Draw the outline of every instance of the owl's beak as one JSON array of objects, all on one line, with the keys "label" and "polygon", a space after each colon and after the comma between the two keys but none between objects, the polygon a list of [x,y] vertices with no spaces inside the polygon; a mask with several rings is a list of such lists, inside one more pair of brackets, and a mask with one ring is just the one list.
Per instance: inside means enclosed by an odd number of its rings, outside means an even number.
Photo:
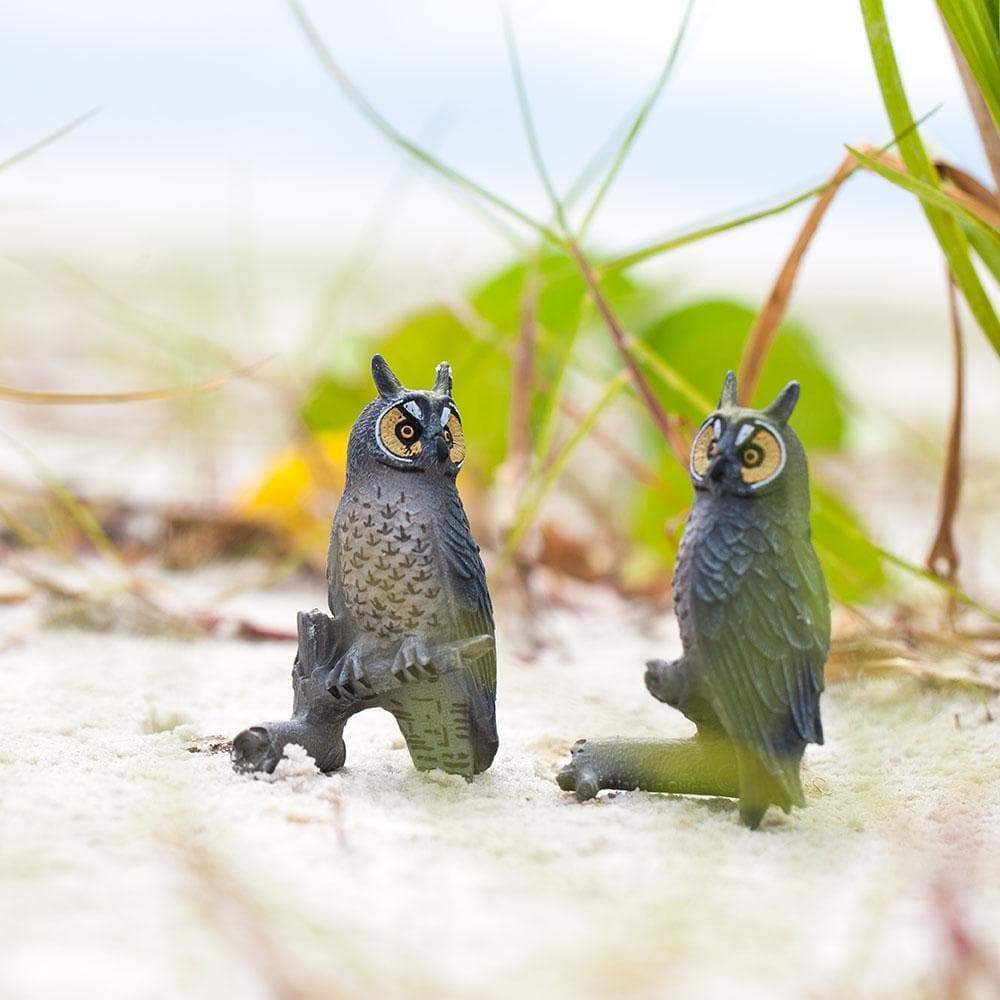
[{"label": "owl's beak", "polygon": [[444,461],[448,459],[450,452],[448,444],[442,435],[438,435],[435,442],[436,456],[439,461]]},{"label": "owl's beak", "polygon": [[705,478],[710,482],[717,483],[723,479],[725,471],[725,465],[727,458],[725,454],[720,452],[711,460],[707,470]]}]

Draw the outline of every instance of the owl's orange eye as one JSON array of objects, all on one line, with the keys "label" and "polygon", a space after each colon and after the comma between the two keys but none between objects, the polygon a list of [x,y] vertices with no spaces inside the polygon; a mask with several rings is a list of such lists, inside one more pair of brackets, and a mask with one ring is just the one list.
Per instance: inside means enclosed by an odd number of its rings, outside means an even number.
[{"label": "owl's orange eye", "polygon": [[699,482],[707,473],[709,464],[718,451],[718,441],[717,432],[721,434],[722,428],[721,421],[717,418],[706,422],[698,433],[693,443],[690,460],[690,472]]},{"label": "owl's orange eye", "polygon": [[452,462],[459,466],[464,460],[466,455],[466,446],[462,425],[457,413],[453,410],[449,410],[446,422],[442,431],[442,435],[449,447],[449,456]]},{"label": "owl's orange eye", "polygon": [[740,451],[741,468],[740,473],[742,481],[749,486],[760,486],[776,477],[784,465],[784,447],[778,437],[767,427],[757,424],[751,435]]},{"label": "owl's orange eye", "polygon": [[377,430],[379,445],[394,457],[402,459],[411,459],[420,454],[422,447],[421,440],[423,428],[417,417],[405,407],[415,405],[411,403],[392,406],[380,417]]}]

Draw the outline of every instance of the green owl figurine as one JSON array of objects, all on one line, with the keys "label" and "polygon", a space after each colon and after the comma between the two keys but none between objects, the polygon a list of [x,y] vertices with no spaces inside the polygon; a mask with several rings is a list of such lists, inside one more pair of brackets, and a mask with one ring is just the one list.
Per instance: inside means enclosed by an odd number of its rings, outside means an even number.
[{"label": "green owl figurine", "polygon": [[379,396],[362,411],[349,436],[346,484],[332,526],[328,567],[330,617],[317,610],[299,615],[299,646],[292,674],[294,697],[292,719],[250,727],[235,738],[231,757],[237,771],[273,771],[288,742],[303,745],[322,771],[334,771],[345,762],[344,727],[353,714],[373,706],[387,710],[396,718],[415,766],[421,770],[439,769],[471,778],[489,767],[498,748],[495,706],[496,654],[493,613],[484,568],[455,484],[467,450],[460,416],[453,398],[451,367],[440,364],[432,391],[406,390],[380,355],[372,359],[372,375]]},{"label": "green owl figurine", "polygon": [[674,578],[674,598],[684,655],[674,662],[649,661],[645,685],[654,697],[680,710],[698,726],[698,737],[687,741],[580,741],[573,749],[573,760],[559,775],[560,786],[585,800],[603,787],[738,796],[741,821],[755,829],[772,803],[786,811],[805,804],[798,770],[806,745],[824,742],[819,706],[830,636],[830,608],[824,577],[810,540],[808,471],[803,447],[788,422],[799,396],[799,384],[792,381],[769,407],[761,411],[739,406],[735,374],[727,373],[718,408],[702,424],[693,442],[689,471],[696,494],[680,547]]}]

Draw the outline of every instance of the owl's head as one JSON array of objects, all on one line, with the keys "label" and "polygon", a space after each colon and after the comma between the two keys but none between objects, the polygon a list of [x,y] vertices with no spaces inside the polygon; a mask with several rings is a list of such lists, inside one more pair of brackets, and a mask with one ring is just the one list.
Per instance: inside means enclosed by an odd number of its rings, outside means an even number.
[{"label": "owl's head", "polygon": [[806,461],[802,445],[788,422],[799,396],[799,382],[791,381],[767,408],[760,410],[739,406],[736,376],[731,370],[726,376],[718,406],[701,425],[692,445],[689,469],[695,489],[718,494],[722,493],[750,498],[807,487]]},{"label": "owl's head", "polygon": [[465,441],[460,416],[452,398],[452,378],[450,366],[444,361],[437,366],[435,382],[431,390],[411,390],[404,387],[382,356],[376,354],[372,360],[372,377],[379,396],[363,410],[352,431],[348,448],[348,473],[371,461],[403,471],[438,475],[454,479],[465,458]]}]

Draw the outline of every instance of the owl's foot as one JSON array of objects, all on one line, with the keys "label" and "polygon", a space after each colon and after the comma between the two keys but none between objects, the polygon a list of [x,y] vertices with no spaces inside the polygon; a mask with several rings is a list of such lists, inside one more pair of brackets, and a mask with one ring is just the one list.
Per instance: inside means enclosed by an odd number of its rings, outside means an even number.
[{"label": "owl's foot", "polygon": [[361,653],[356,647],[351,647],[332,668],[326,682],[329,693],[336,700],[346,702],[370,696],[373,692],[372,684],[367,677]]},{"label": "owl's foot", "polygon": [[403,640],[395,658],[392,669],[392,673],[401,684],[409,681],[436,677],[439,671],[432,661],[433,655],[428,646],[421,638],[414,636],[407,636]]},{"label": "owl's foot", "polygon": [[580,740],[571,748],[571,760],[559,773],[556,780],[562,790],[575,793],[579,802],[591,799],[602,789],[639,790],[687,795],[737,797],[739,788],[734,751],[728,742],[700,737],[680,740]]},{"label": "owl's foot", "polygon": [[571,761],[560,770],[556,779],[559,786],[563,791],[574,792],[578,801],[582,802],[594,798],[602,788],[609,786],[602,784],[599,762],[594,760],[585,738],[577,741],[571,749]]},{"label": "owl's foot", "polygon": [[272,773],[283,756],[286,745],[293,743],[304,747],[320,771],[328,773],[342,767],[346,758],[346,748],[343,738],[343,730],[346,718],[337,723],[319,726],[294,718],[288,721],[268,723],[251,727],[238,734],[233,741],[231,756],[234,769],[240,773],[264,772]]},{"label": "owl's foot", "polygon": [[234,738],[231,753],[231,759],[235,770],[240,773],[262,772],[269,773],[273,772],[282,755],[283,747],[279,749],[265,726],[253,726],[241,732]]}]

